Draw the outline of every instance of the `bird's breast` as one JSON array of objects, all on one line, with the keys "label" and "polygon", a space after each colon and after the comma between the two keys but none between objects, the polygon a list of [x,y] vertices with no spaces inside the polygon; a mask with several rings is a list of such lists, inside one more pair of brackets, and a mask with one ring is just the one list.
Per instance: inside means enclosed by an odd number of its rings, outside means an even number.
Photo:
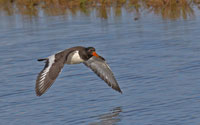
[{"label": "bird's breast", "polygon": [[66,64],[78,64],[84,62],[84,60],[80,57],[79,52],[80,51],[75,51],[71,53],[70,53],[67,58]]}]

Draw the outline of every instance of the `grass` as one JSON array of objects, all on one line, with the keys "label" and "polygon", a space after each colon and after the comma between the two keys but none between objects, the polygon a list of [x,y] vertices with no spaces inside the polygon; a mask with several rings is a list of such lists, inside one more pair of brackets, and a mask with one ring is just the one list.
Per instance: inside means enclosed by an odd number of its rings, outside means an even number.
[{"label": "grass", "polygon": [[193,6],[196,6],[200,8],[200,0],[0,0],[0,12],[3,12],[9,15],[12,15],[18,13],[23,15],[38,16],[39,12],[42,11],[47,15],[52,16],[57,15],[61,15],[71,13],[72,15],[76,15],[78,11],[79,12],[83,13],[86,15],[90,15],[91,11],[96,10],[98,16],[102,18],[108,18],[110,13],[111,13],[111,7],[114,11],[113,12],[115,16],[121,16],[122,7],[123,8],[125,8],[128,12],[133,13],[137,16],[136,17],[135,19],[139,17],[141,11],[146,10],[147,12],[151,12],[158,15],[161,15],[163,19],[177,19],[182,18],[186,19],[189,17],[194,16],[194,13]]}]

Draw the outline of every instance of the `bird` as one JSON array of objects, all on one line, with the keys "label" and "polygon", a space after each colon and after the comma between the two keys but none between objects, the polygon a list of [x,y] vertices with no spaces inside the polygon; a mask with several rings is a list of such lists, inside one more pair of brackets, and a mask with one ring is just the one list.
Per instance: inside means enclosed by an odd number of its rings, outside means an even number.
[{"label": "bird", "polygon": [[40,96],[44,94],[52,85],[55,81],[65,64],[71,65],[72,64],[78,64],[82,63],[88,67],[98,76],[103,80],[113,89],[121,93],[122,93],[117,81],[114,76],[114,75],[111,70],[111,69],[106,62],[106,60],[101,56],[97,54],[95,48],[93,47],[88,47],[78,46],[74,46],[76,47],[69,48],[52,55],[46,58],[42,58],[37,60],[40,61],[45,61],[45,65],[43,69],[38,75],[36,80],[35,91],[37,96]]}]

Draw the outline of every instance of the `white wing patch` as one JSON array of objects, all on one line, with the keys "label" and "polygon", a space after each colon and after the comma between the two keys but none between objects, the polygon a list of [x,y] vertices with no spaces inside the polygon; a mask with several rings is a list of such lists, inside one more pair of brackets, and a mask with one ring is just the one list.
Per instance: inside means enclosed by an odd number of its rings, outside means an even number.
[{"label": "white wing patch", "polygon": [[51,55],[53,56],[49,56],[48,59],[48,67],[45,68],[42,73],[40,77],[39,83],[39,87],[41,90],[43,86],[44,88],[44,81],[46,77],[46,76],[54,62],[55,62],[55,55]]}]

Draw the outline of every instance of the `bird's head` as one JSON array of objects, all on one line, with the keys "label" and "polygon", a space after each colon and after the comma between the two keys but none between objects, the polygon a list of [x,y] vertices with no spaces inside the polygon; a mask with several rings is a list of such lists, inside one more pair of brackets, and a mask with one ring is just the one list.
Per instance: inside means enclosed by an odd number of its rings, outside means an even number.
[{"label": "bird's head", "polygon": [[94,56],[99,57],[99,56],[96,52],[94,47],[87,47],[86,50],[87,54],[91,57]]},{"label": "bird's head", "polygon": [[98,57],[96,58],[101,58],[102,60],[106,60],[105,59],[97,54],[95,48],[93,47],[87,47],[86,49],[87,55],[88,53],[89,58],[93,56]]}]

